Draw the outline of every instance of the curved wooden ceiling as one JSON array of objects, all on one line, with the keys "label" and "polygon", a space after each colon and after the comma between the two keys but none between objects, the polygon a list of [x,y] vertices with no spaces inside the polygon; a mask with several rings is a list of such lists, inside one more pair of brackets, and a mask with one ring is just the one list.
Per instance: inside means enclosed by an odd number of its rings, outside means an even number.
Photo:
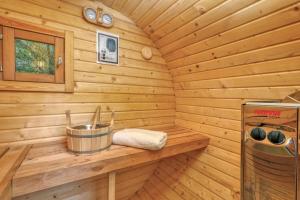
[{"label": "curved wooden ceiling", "polygon": [[[182,38],[188,35],[195,36],[194,32],[206,26],[214,20],[218,20],[218,18],[210,19],[210,15],[199,17],[210,10],[215,10],[212,12],[217,12],[227,6],[221,5],[225,0],[182,0],[99,0],[106,5],[126,15],[135,21],[137,25],[145,31],[161,51],[163,55],[171,54],[172,58],[172,52],[176,49],[181,48],[192,43],[187,43],[186,41],[180,42]],[[173,60],[167,56],[167,61]]]}]

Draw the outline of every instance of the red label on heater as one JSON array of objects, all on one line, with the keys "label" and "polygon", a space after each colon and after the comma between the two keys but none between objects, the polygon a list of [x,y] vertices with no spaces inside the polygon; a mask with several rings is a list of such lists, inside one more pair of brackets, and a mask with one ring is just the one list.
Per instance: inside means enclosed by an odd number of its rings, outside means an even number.
[{"label": "red label on heater", "polygon": [[275,110],[255,110],[255,114],[260,115],[266,116],[279,117],[281,113],[281,111]]}]

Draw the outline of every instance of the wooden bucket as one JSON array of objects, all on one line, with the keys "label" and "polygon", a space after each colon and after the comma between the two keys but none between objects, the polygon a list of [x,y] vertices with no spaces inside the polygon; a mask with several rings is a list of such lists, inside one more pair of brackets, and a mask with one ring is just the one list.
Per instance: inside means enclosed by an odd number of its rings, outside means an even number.
[{"label": "wooden bucket", "polygon": [[101,123],[100,119],[101,111],[101,107],[99,106],[96,111],[91,124],[83,124],[71,126],[71,121],[70,110],[66,111],[67,125],[66,129],[67,137],[67,142],[68,150],[74,153],[79,153],[77,154],[86,153],[91,153],[101,151],[106,149],[110,147],[112,143],[112,131],[114,123],[114,112],[112,112],[111,119],[111,123]]}]

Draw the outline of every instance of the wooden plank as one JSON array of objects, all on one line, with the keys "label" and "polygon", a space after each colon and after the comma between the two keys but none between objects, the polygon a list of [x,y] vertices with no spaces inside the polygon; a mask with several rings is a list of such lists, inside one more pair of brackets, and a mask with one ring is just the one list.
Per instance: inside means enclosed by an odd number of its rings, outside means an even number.
[{"label": "wooden plank", "polygon": [[19,38],[27,40],[37,41],[42,43],[53,44],[54,46],[55,42],[55,37],[44,34],[43,34],[32,32],[32,30],[28,31],[16,29],[15,30],[14,36],[17,38]]},{"label": "wooden plank", "polygon": [[12,198],[12,188],[10,183],[9,185],[7,185],[6,189],[3,189],[5,190],[1,193],[0,194],[0,199],[3,200],[11,200]]},{"label": "wooden plank", "polygon": [[177,15],[185,10],[196,2],[196,0],[191,0],[187,1],[181,0],[177,0],[174,4],[170,6],[167,10],[160,15],[152,22],[145,27],[144,30],[147,34],[151,35],[152,31],[153,32],[160,27],[165,24]]},{"label": "wooden plank", "polygon": [[55,78],[54,75],[42,74],[25,73],[16,72],[15,75],[15,80],[21,82],[26,82],[24,81],[31,82],[36,82],[49,83],[53,83],[55,82]]},{"label": "wooden plank", "polygon": [[65,57],[65,78],[64,76],[65,84],[65,91],[68,92],[74,92],[74,52],[74,33],[70,31],[66,31],[65,34],[65,49],[64,53]]},{"label": "wooden plank", "polygon": [[14,33],[14,29],[12,28],[7,27],[3,27],[3,49],[5,49],[5,51],[3,51],[3,57],[6,59],[3,59],[3,80],[15,80],[15,48]]},{"label": "wooden plank", "polygon": [[172,80],[170,73],[162,72],[158,71],[154,71],[150,69],[142,69],[130,67],[123,66],[119,66],[118,68],[108,65],[100,65],[95,63],[84,61],[79,60],[75,60],[75,62],[74,67],[76,71],[87,72],[101,73],[105,74],[118,75],[136,77],[148,78],[152,79],[163,80]]},{"label": "wooden plank", "polygon": [[[6,194],[4,193],[9,193],[12,180],[12,179],[20,165],[23,160],[31,147],[32,146],[19,146],[17,147],[9,147],[9,149],[5,151],[5,154],[1,156],[0,161],[0,197],[5,196],[9,196],[8,194],[4,195]],[[8,199],[10,198],[8,197],[4,197]]]},{"label": "wooden plank", "polygon": [[[59,38],[55,38],[55,75],[55,83],[62,84],[66,82],[65,79],[65,73],[67,73],[66,69],[65,68],[65,63],[66,59],[71,59],[65,57],[65,45],[69,45],[66,43],[65,44],[65,39]],[[72,70],[71,72],[68,73],[72,73]],[[68,69],[69,71],[71,70],[69,69]],[[62,63],[59,63],[60,62]]]},{"label": "wooden plank", "polygon": [[116,199],[115,194],[116,196],[116,192],[115,189],[116,191],[115,185],[116,187],[116,172],[110,172],[108,176],[109,176],[108,189],[108,200],[114,200]]},{"label": "wooden plank", "polygon": [[207,0],[203,0],[197,2],[189,8],[183,12],[184,13],[179,14],[167,23],[158,29],[154,31],[151,35],[151,38],[159,44],[161,40],[162,41],[165,41],[164,36],[168,37],[166,35],[170,34],[177,29],[178,29],[194,20],[196,18],[208,12],[215,7],[224,2],[224,0],[219,0],[211,1]]},{"label": "wooden plank", "polygon": [[148,12],[150,12],[150,10],[151,10],[153,6],[158,0],[142,0],[139,4],[134,10],[134,11],[130,13],[129,17],[135,21],[141,18]]},{"label": "wooden plank", "polygon": [[[295,10],[296,4],[283,9],[277,11],[266,16],[242,25],[222,33],[222,34],[214,36],[175,51],[165,56],[166,62],[178,58],[183,57],[186,55],[191,55],[202,51],[208,49],[212,48],[226,44],[236,41],[255,36],[265,32],[271,31],[280,27],[283,27],[287,25],[292,24],[299,21],[299,16],[294,14],[296,14]],[[269,23],[270,20],[274,23]]]},{"label": "wooden plank", "polygon": [[[0,39],[0,67],[1,65],[0,74],[0,80],[1,80],[3,79],[2,75],[3,77],[3,37]],[[4,27],[0,26],[0,34],[3,36],[3,28]]]},{"label": "wooden plank", "polygon": [[29,31],[34,31],[34,32],[46,34],[59,37],[64,37],[64,34],[62,32],[50,30],[33,26],[31,24],[17,21],[11,18],[1,17],[0,15],[0,24],[7,27],[21,29]]},{"label": "wooden plank", "polygon": [[[177,49],[199,41],[226,31],[243,24],[254,20],[264,16],[275,11],[297,2],[297,0],[291,0],[289,1],[285,1],[285,5],[280,1],[275,1],[271,3],[267,1],[259,1],[256,3],[252,3],[256,1],[245,1],[243,5],[240,3],[235,3],[232,1],[234,8],[228,9],[227,12],[233,14],[226,17],[221,18],[217,22],[209,25],[203,29],[198,29],[200,27],[197,27],[197,31],[193,32],[194,28],[188,30],[193,33],[183,38],[179,39],[179,32],[173,32],[176,36],[177,40],[172,43],[167,45],[162,48],[160,48],[162,53],[166,54],[174,50],[174,46]],[[220,16],[227,13],[220,11],[218,16]],[[263,13],[257,12],[257,7],[265,12],[261,12]],[[223,26],[229,22],[231,22],[230,25]],[[247,6],[251,6],[247,8]]]},{"label": "wooden plank", "polygon": [[[186,56],[183,58],[174,60],[168,63],[169,65],[174,67],[179,66],[183,66],[214,59],[224,57],[249,51],[257,49],[274,45],[296,40],[300,38],[300,34],[295,33],[295,30],[298,30],[300,27],[300,23],[296,23],[273,31],[258,35],[256,37],[248,38],[247,39],[221,46],[221,47],[210,49],[206,51],[188,56]],[[274,41],[269,38],[273,38],[271,37],[282,38]]]},{"label": "wooden plank", "polygon": [[171,81],[160,80],[156,80],[143,78],[132,77],[128,77],[113,75],[98,74],[94,73],[84,72],[79,72],[75,71],[74,74],[74,80],[77,81],[81,82],[98,83],[110,83],[119,84],[147,86],[167,87],[169,87],[169,88],[173,86]]},{"label": "wooden plank", "polygon": [[0,150],[0,160],[4,154],[8,151],[9,147],[1,147]]},{"label": "wooden plank", "polygon": [[[1,125],[0,130],[16,129],[29,128],[51,126],[59,126],[65,124],[65,114],[58,115],[50,115],[42,116],[38,115],[34,116],[6,117],[0,117],[0,123]],[[171,109],[169,110],[160,110],[159,112],[151,110],[147,111],[142,111],[116,112],[115,120],[118,121],[129,120],[140,119],[153,118],[166,117],[170,117],[175,116],[175,111]],[[85,123],[91,119],[94,113],[72,113],[72,122],[75,124]],[[101,119],[104,121],[109,121],[110,117],[110,112],[101,112]],[[14,124],[9,122],[14,121]],[[4,134],[3,132],[0,134]]]},{"label": "wooden plank", "polygon": [[141,18],[136,20],[137,24],[141,27],[143,28],[152,22],[160,15],[165,11],[173,4],[177,1],[175,0],[158,0],[156,4]]},{"label": "wooden plank", "polygon": [[40,91],[47,92],[64,92],[65,90],[64,85],[47,83],[43,83],[33,84],[29,82],[8,81],[7,81],[1,81],[0,88],[1,91],[29,91],[36,92]]}]

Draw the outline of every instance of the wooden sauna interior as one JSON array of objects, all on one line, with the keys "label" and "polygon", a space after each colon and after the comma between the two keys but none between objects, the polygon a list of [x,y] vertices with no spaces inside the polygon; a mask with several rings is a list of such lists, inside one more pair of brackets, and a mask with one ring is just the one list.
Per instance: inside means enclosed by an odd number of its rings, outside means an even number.
[{"label": "wooden sauna interior", "polygon": [[[35,27],[65,34],[65,84],[47,83],[33,83],[29,81],[7,80],[0,80],[0,149],[0,177],[0,198],[4,200],[107,200],[240,200],[240,157],[241,103],[251,100],[279,100],[300,89],[300,0],[294,0],[46,0],[0,0],[0,28],[3,21],[10,20],[7,24],[26,24],[26,28]],[[101,157],[102,153],[70,157],[65,150],[66,126],[65,111],[70,109],[74,123],[79,123],[91,118],[98,105],[102,106],[103,120],[109,121],[111,110],[115,111],[115,130],[135,127],[167,131],[170,141],[162,151],[152,152],[128,147],[121,149],[115,148]],[[96,63],[96,30],[119,35],[119,66]],[[85,6],[100,8],[114,16],[114,25],[108,28],[89,23],[83,17],[82,11]],[[145,47],[151,48],[153,56],[149,59],[142,58],[141,50]],[[1,47],[0,52],[4,62],[7,57],[2,56],[7,49]],[[8,171],[7,164],[13,164]]]}]

